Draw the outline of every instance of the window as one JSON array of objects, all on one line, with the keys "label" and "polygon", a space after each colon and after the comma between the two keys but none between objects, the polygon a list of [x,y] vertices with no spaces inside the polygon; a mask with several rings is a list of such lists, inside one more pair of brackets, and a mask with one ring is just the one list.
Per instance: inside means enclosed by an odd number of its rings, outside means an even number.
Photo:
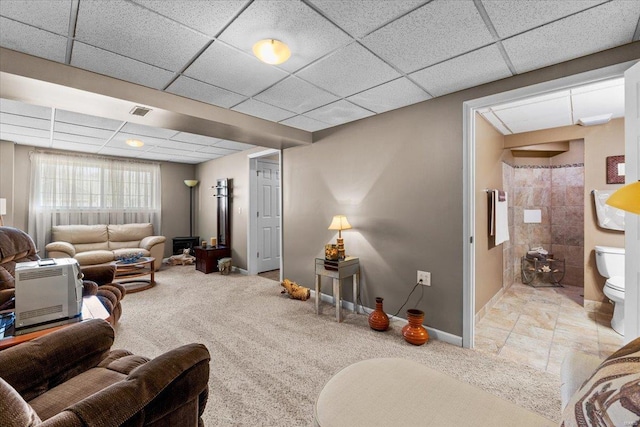
[{"label": "window", "polygon": [[33,152],[31,156],[31,184],[29,218],[29,233],[35,237],[37,247],[41,250],[49,240],[51,226],[56,225],[81,224],[115,224],[139,222],[149,222],[153,224],[155,233],[160,233],[161,195],[161,184],[160,165],[156,163],[110,159],[91,156],[56,154],[40,152]]}]

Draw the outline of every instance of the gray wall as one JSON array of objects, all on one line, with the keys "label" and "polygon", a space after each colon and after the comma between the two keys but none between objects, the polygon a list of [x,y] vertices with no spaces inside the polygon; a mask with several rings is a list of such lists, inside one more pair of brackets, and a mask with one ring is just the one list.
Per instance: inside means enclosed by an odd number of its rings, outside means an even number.
[{"label": "gray wall", "polygon": [[[30,182],[30,167],[29,152],[35,149],[35,147],[14,144],[3,140],[0,144],[0,197],[10,199],[14,201],[8,207],[8,214],[5,218],[5,225],[19,228],[26,231],[28,222],[28,205]],[[195,165],[166,162],[160,162],[161,166],[162,192],[162,228],[161,233],[168,238],[165,247],[165,256],[170,256],[172,243],[171,238],[177,236],[187,236],[189,232],[189,196],[188,187],[182,182],[186,179],[192,179],[195,175]]]},{"label": "gray wall", "polygon": [[[347,254],[360,256],[362,270],[362,301],[369,307],[374,306],[374,296],[383,297],[386,312],[395,313],[415,285],[417,269],[432,271],[432,287],[424,289],[424,297],[416,307],[425,311],[425,324],[462,337],[463,303],[463,159],[462,152],[463,130],[462,114],[464,101],[636,59],[640,43],[636,42],[622,47],[452,94],[314,134],[314,145],[283,150],[283,180],[284,276],[310,287],[314,284],[313,257],[321,256],[324,244],[333,241],[335,234],[327,229],[332,216],[341,213],[346,215],[354,228],[343,233]],[[405,309],[413,307],[418,299],[415,295]],[[345,299],[353,300],[349,290],[345,288]],[[322,292],[332,293],[326,282]]]}]

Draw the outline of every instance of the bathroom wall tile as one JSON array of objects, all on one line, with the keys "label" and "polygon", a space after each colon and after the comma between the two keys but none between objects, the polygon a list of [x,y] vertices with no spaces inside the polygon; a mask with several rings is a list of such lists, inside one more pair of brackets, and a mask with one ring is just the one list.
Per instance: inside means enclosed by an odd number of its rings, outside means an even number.
[{"label": "bathroom wall tile", "polygon": [[529,238],[528,229],[523,225],[524,226],[516,227],[515,231],[515,235],[514,242],[517,244],[521,245],[525,245],[529,243]]},{"label": "bathroom wall tile", "polygon": [[583,226],[577,225],[570,225],[565,228],[566,235],[565,236],[565,244],[569,246],[584,246],[584,230]]},{"label": "bathroom wall tile", "polygon": [[556,244],[552,244],[551,248],[551,252],[554,256],[554,258],[559,259],[564,259],[566,256],[566,246],[564,245]]},{"label": "bathroom wall tile", "polygon": [[566,186],[584,186],[584,167],[571,167],[566,169]]},{"label": "bathroom wall tile", "polygon": [[554,206],[565,206],[565,198],[566,200],[565,193],[566,187],[564,186],[554,186],[551,190],[551,205]]},{"label": "bathroom wall tile", "polygon": [[560,282],[571,286],[583,286],[584,282],[584,268],[576,266],[566,265],[565,268],[565,274],[564,279]]},{"label": "bathroom wall tile", "polygon": [[565,168],[553,168],[552,170],[551,168],[552,184],[554,186],[565,186],[566,184],[566,172]]},{"label": "bathroom wall tile", "polygon": [[584,224],[584,204],[576,206],[566,206],[566,214],[567,224],[575,224],[577,225]]},{"label": "bathroom wall tile", "polygon": [[508,223],[510,226],[514,224],[514,208],[509,206],[507,211],[508,213]]},{"label": "bathroom wall tile", "polygon": [[567,186],[565,190],[565,206],[584,206],[584,186]]},{"label": "bathroom wall tile", "polygon": [[532,182],[534,188],[545,188],[550,187],[551,183],[551,169],[547,168],[537,168],[535,169],[531,169],[533,172],[533,184]]},{"label": "bathroom wall tile", "polygon": [[566,246],[565,249],[564,258],[567,265],[579,267],[584,270],[584,247],[580,246]]},{"label": "bathroom wall tile", "polygon": [[524,207],[520,206],[514,206],[513,211],[513,222],[512,222],[517,228],[517,226],[521,226],[523,223],[524,211]]},{"label": "bathroom wall tile", "polygon": [[528,173],[529,169],[523,168],[515,168],[513,176],[513,181],[512,185],[515,187],[525,187],[530,186],[530,177]]},{"label": "bathroom wall tile", "polygon": [[566,207],[562,206],[553,206],[551,209],[551,224],[554,225],[565,225],[566,223]]},{"label": "bathroom wall tile", "polygon": [[522,207],[526,208],[531,205],[532,197],[534,189],[530,187],[517,187],[514,189],[515,194],[514,207]]},{"label": "bathroom wall tile", "polygon": [[551,234],[552,232],[551,239],[552,244],[556,244],[563,245],[565,244],[566,235],[566,231],[565,227],[552,227]]},{"label": "bathroom wall tile", "polygon": [[551,187],[543,187],[541,188],[534,188],[532,192],[530,197],[530,201],[533,206],[551,206]]}]

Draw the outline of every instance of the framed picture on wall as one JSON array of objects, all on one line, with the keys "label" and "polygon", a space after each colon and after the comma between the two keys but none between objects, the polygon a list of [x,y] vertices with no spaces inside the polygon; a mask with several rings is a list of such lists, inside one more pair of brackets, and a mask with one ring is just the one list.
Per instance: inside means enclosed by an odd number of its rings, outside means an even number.
[{"label": "framed picture on wall", "polygon": [[610,156],[606,158],[606,162],[607,166],[606,170],[607,174],[606,183],[609,184],[624,184],[625,180],[625,155],[619,155],[617,156]]}]

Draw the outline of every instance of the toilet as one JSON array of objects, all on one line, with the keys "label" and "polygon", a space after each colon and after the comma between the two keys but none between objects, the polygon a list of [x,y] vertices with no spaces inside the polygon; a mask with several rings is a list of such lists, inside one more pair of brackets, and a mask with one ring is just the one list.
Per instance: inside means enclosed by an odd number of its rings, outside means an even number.
[{"label": "toilet", "polygon": [[621,248],[602,246],[595,246],[597,268],[600,275],[607,278],[603,291],[604,293],[614,305],[614,312],[610,327],[620,335],[624,335],[624,310],[625,288],[625,249]]}]

